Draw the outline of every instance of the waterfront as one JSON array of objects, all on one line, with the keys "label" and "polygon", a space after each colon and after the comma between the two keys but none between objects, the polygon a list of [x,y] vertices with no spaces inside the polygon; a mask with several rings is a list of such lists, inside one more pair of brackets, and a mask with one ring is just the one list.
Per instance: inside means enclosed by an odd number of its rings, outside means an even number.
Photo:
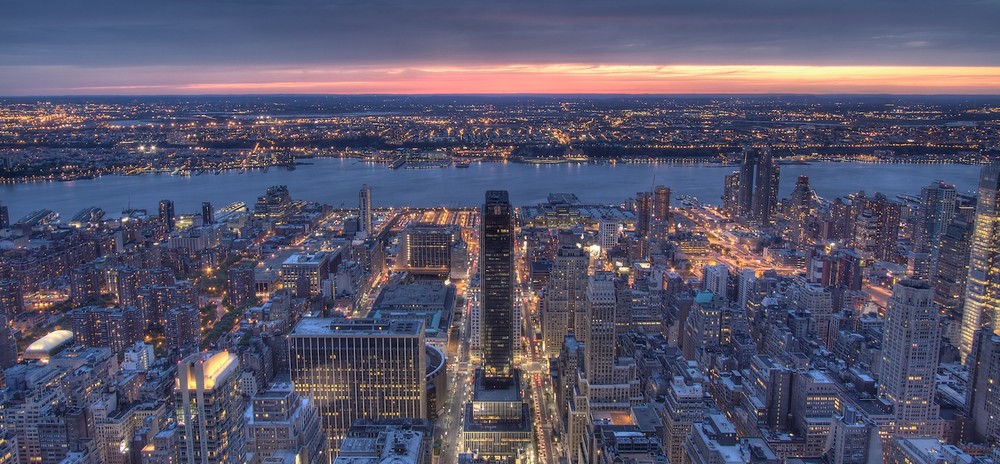
[{"label": "waterfront", "polygon": [[[737,167],[708,164],[575,164],[535,165],[511,163],[473,163],[468,169],[387,169],[386,165],[339,158],[308,159],[295,170],[273,168],[269,170],[231,171],[190,176],[155,174],[136,176],[110,176],[65,182],[56,181],[0,185],[0,201],[8,205],[12,222],[37,209],[53,209],[66,220],[82,208],[96,205],[114,217],[127,207],[149,210],[155,216],[158,200],[173,199],[180,214],[200,211],[201,202],[210,201],[218,208],[235,201],[243,201],[249,205],[271,185],[287,184],[293,198],[330,204],[336,207],[357,207],[357,191],[365,182],[373,188],[373,206],[457,207],[478,205],[485,189],[507,189],[515,205],[529,205],[544,201],[549,192],[575,192],[584,203],[618,203],[655,184],[669,186],[675,195],[692,195],[709,204],[719,204],[724,177]],[[860,190],[883,192],[890,195],[919,193],[919,188],[936,179],[955,184],[959,192],[971,192],[977,183],[980,166],[961,164],[875,164],[851,162],[819,162],[810,164],[782,165],[780,198],[788,197],[798,175],[807,175],[818,195],[830,199]]]}]

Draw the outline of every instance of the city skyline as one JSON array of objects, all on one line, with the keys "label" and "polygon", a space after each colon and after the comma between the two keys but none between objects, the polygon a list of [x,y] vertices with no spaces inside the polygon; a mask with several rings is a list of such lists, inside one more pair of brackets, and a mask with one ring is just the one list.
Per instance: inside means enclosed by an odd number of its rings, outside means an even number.
[{"label": "city skyline", "polygon": [[990,20],[1000,15],[996,2],[844,2],[821,4],[781,1],[735,2],[556,2],[472,3],[447,0],[421,3],[385,2],[379,6],[306,2],[213,3],[171,2],[167,4],[117,3],[82,7],[71,2],[41,7],[26,3],[14,5],[0,22],[0,95],[189,94],[467,94],[524,93],[663,94],[800,93],[990,94],[1000,92],[1000,38]]}]

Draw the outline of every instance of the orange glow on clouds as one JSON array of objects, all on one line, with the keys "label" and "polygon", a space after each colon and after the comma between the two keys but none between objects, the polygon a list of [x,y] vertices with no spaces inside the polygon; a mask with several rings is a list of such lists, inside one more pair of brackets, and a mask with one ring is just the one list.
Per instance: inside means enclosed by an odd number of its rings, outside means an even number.
[{"label": "orange glow on clouds", "polygon": [[[84,86],[62,89],[69,93],[177,93],[181,94],[272,93],[310,94],[502,94],[507,93],[648,94],[744,93],[866,93],[932,94],[943,93],[1000,94],[1000,67],[907,67],[885,66],[689,66],[552,64],[552,65],[391,67],[309,68],[215,69],[165,68],[144,75],[146,81],[120,85]],[[193,81],[179,84],[164,83],[181,79]]]}]

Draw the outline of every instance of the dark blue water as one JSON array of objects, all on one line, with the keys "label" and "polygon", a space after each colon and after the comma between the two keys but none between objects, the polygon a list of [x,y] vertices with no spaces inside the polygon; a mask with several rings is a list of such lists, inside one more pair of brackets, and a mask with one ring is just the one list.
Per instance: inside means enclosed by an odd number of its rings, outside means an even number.
[{"label": "dark blue water", "polygon": [[[383,164],[367,163],[352,159],[315,159],[293,171],[273,167],[266,173],[261,171],[209,173],[187,177],[158,174],[138,176],[106,176],[96,179],[67,182],[46,182],[0,186],[0,201],[8,205],[12,222],[32,211],[45,208],[60,212],[65,220],[84,207],[97,206],[114,216],[127,207],[148,209],[154,215],[160,199],[174,199],[178,213],[199,213],[201,202],[210,201],[218,208],[235,201],[244,201],[250,206],[269,185],[288,184],[293,199],[301,199],[356,208],[359,188],[366,183],[373,187],[373,206],[472,206],[481,203],[486,189],[507,189],[515,205],[529,205],[544,201],[549,192],[575,192],[582,201],[594,203],[618,203],[640,191],[649,190],[653,184],[671,186],[674,195],[693,195],[706,203],[719,204],[725,176],[736,168],[713,165],[631,164],[605,165],[587,164],[532,165],[509,163],[474,163],[469,169],[389,169]],[[883,192],[891,196],[903,193],[918,194],[920,187],[938,179],[955,184],[961,192],[972,192],[975,188],[980,167],[968,165],[880,164],[823,162],[806,165],[782,165],[780,197],[789,196],[798,175],[807,175],[819,195],[830,199],[860,190]]]}]

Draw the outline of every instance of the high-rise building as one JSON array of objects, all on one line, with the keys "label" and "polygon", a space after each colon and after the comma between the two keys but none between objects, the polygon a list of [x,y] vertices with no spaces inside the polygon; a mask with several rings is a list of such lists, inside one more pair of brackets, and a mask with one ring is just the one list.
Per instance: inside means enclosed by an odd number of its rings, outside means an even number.
[{"label": "high-rise building", "polygon": [[239,390],[239,357],[227,351],[195,353],[185,358],[177,365],[177,382],[174,388],[174,403],[177,408],[177,420],[179,431],[179,456],[181,464],[236,464],[245,462],[244,415],[245,401]]},{"label": "high-rise building", "polygon": [[935,291],[926,282],[915,280],[903,280],[896,283],[886,307],[878,394],[893,406],[893,417],[900,433],[928,435],[938,431],[939,407],[935,402],[936,382],[939,355],[940,335],[939,317],[933,301]]},{"label": "high-rise building", "polygon": [[865,464],[869,462],[868,457],[870,453],[872,432],[873,427],[862,419],[855,408],[849,404],[844,406],[843,414],[834,415],[831,427],[828,454],[828,461],[832,464]]},{"label": "high-rise building", "polygon": [[664,447],[670,461],[678,463],[685,462],[684,443],[694,424],[704,420],[708,405],[706,392],[700,383],[686,384],[683,377],[675,377],[667,391],[663,413],[664,417],[665,435]]},{"label": "high-rise building", "polygon": [[359,231],[367,233],[369,235],[373,233],[372,224],[372,189],[366,184],[364,184],[359,193]]},{"label": "high-rise building", "polygon": [[948,225],[945,231],[941,236],[937,262],[937,270],[932,279],[936,294],[935,301],[941,308],[956,315],[960,314],[966,288],[966,281],[969,271],[970,246],[972,237],[973,225],[956,219]]},{"label": "high-rise building", "polygon": [[723,298],[727,298],[728,292],[730,275],[728,267],[724,264],[705,266],[703,269],[703,289],[711,292]]},{"label": "high-rise building", "polygon": [[756,176],[751,207],[751,218],[756,222],[762,225],[771,225],[774,221],[777,204],[780,175],[780,168],[774,159],[770,148],[765,148],[760,151],[756,166]]},{"label": "high-rise building", "polygon": [[814,217],[814,211],[813,207],[816,199],[816,194],[809,183],[808,177],[804,175],[800,175],[797,180],[788,205],[788,216],[790,229],[788,234],[791,241],[799,245],[801,250],[804,246],[811,244],[813,236],[810,233],[810,224]]},{"label": "high-rise building", "polygon": [[289,214],[292,204],[292,202],[288,188],[284,185],[273,186],[268,187],[264,195],[258,197],[255,203],[253,215],[254,218],[272,221],[278,221],[284,218]]},{"label": "high-rise building", "polygon": [[606,384],[612,382],[616,345],[616,315],[618,307],[616,297],[614,274],[609,272],[600,272],[590,277],[586,292],[586,336],[584,365],[588,380],[593,383]]},{"label": "high-rise building", "polygon": [[939,253],[941,237],[944,233],[954,214],[956,202],[956,192],[954,186],[938,181],[921,189],[921,201],[915,212],[911,241],[911,249],[908,258],[908,270],[913,278],[928,280],[936,273],[936,264]]},{"label": "high-rise building", "polygon": [[91,307],[73,309],[69,314],[74,333],[81,344],[90,347],[109,347],[113,353],[118,353],[142,338],[145,326],[141,312],[136,307],[114,308]]},{"label": "high-rise building", "polygon": [[183,354],[197,352],[202,340],[200,331],[201,315],[199,309],[195,306],[184,305],[172,308],[165,312],[164,317],[165,321],[164,332],[166,341],[165,348],[170,351]]},{"label": "high-rise building", "polygon": [[653,194],[653,219],[659,221],[666,221],[669,219],[670,211],[670,199],[671,191],[669,187],[661,185],[655,187]]},{"label": "high-rise building", "polygon": [[165,199],[159,202],[159,217],[169,233],[173,231],[175,227],[175,216],[174,201]]},{"label": "high-rise building", "polygon": [[227,294],[230,304],[235,308],[245,308],[250,306],[255,301],[256,295],[256,281],[254,268],[251,266],[234,266],[227,271],[227,281],[228,287]]},{"label": "high-rise building", "polygon": [[635,208],[636,222],[635,229],[636,233],[639,237],[646,238],[649,234],[654,213],[653,206],[654,201],[652,192],[636,192],[636,199]]},{"label": "high-rise building", "polygon": [[2,229],[10,227],[9,212],[8,206],[0,201],[0,229]]},{"label": "high-rise building", "polygon": [[541,300],[543,346],[546,357],[553,357],[559,354],[567,334],[571,332],[578,333],[577,324],[583,322],[584,303],[586,299],[586,293],[588,265],[588,255],[585,250],[573,244],[563,244],[557,250],[550,276]]},{"label": "high-rise building", "polygon": [[313,398],[319,410],[323,425],[333,450],[338,449],[347,431],[355,419],[406,418],[424,419],[428,417],[425,382],[427,359],[424,338],[423,320],[397,320],[381,321],[367,319],[303,318],[288,335],[289,357],[291,378],[297,392]]},{"label": "high-rise building", "polygon": [[864,258],[868,260],[877,260],[895,262],[897,258],[897,243],[899,238],[901,203],[889,200],[884,194],[876,193],[874,197],[869,198],[859,194],[853,201],[859,202],[858,213],[855,224],[854,247],[860,249]]},{"label": "high-rise building", "polygon": [[212,203],[208,202],[202,202],[202,225],[210,225],[215,224],[215,211]]},{"label": "high-rise building", "polygon": [[460,231],[458,226],[411,223],[403,231],[399,255],[398,268],[413,274],[423,274],[445,276],[449,274],[452,262],[452,253],[454,246],[460,239]]},{"label": "high-rise building", "polygon": [[515,333],[514,306],[514,237],[513,211],[506,191],[487,191],[483,208],[480,254],[481,277],[482,347],[484,372],[487,386],[506,384],[512,376],[513,346]]},{"label": "high-rise building", "polygon": [[992,328],[987,326],[975,332],[972,348],[967,363],[970,368],[970,375],[967,389],[966,408],[972,421],[972,439],[977,442],[990,444],[994,446],[1000,445],[1000,383],[1000,336],[993,333]]},{"label": "high-rise building", "polygon": [[515,328],[519,325],[514,306],[514,235],[513,212],[507,191],[486,191],[481,222],[480,246],[481,286],[481,340],[483,368],[475,370],[472,401],[466,404],[463,419],[463,443],[466,451],[476,452],[484,459],[501,462],[522,459],[531,442],[532,428],[527,404],[523,402],[519,371],[513,368],[514,340],[519,335]]},{"label": "high-rise building", "polygon": [[974,332],[985,325],[992,325],[996,332],[1000,326],[1000,219],[1000,162],[995,162],[981,169],[979,184],[979,194],[976,211],[975,225],[970,248],[969,270],[967,278],[963,316],[960,339],[960,350],[964,358],[970,354]]},{"label": "high-rise building", "polygon": [[739,172],[737,177],[739,182],[737,201],[737,216],[748,217],[752,214],[752,206],[754,195],[754,182],[756,178],[755,173],[758,161],[758,153],[749,147],[744,147],[742,151],[742,159]]},{"label": "high-rise building", "polygon": [[620,224],[618,220],[609,218],[602,218],[599,222],[599,243],[602,250],[609,250],[615,247],[618,243]]},{"label": "high-rise building", "polygon": [[318,411],[312,399],[295,392],[292,385],[287,383],[279,383],[254,395],[251,401],[251,405],[246,415],[249,419],[247,425],[247,451],[254,453],[254,463],[261,463],[277,453],[288,452],[296,458],[296,463],[307,464],[317,464],[330,461],[322,458],[327,455],[326,436],[322,430]]},{"label": "high-rise building", "polygon": [[732,174],[725,176],[722,200],[722,208],[727,217],[734,218],[740,214],[741,208],[740,198],[741,191],[740,172],[735,170]]}]

